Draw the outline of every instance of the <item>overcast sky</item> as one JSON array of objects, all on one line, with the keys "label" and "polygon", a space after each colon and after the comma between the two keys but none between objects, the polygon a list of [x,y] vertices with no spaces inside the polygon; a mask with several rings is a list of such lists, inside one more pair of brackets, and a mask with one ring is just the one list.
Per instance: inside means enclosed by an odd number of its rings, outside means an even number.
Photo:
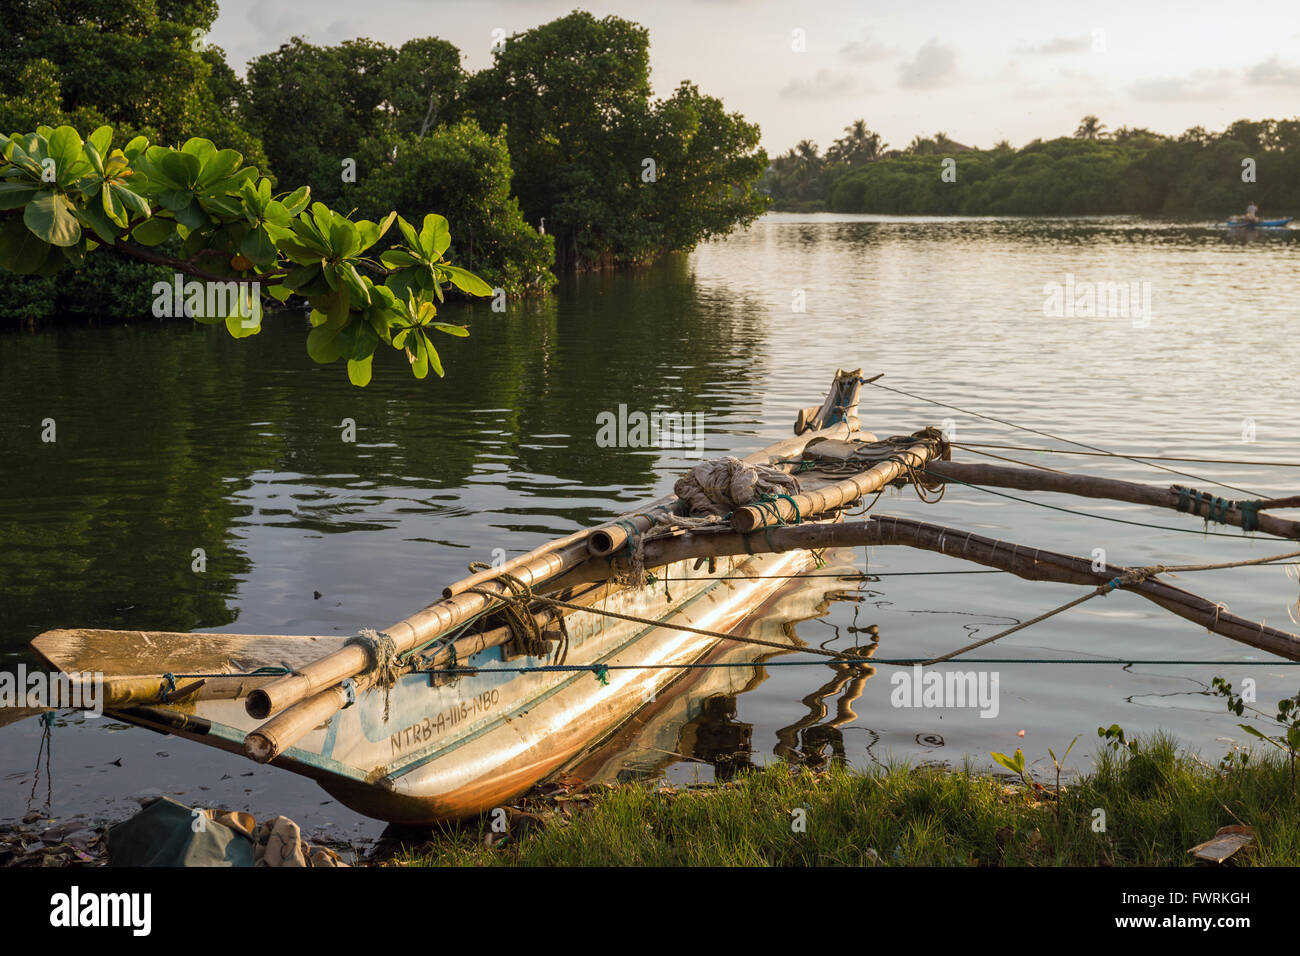
[{"label": "overcast sky", "polygon": [[[1085,4],[1044,0],[857,2],[768,2],[764,0],[644,0],[580,4],[598,17],[613,13],[649,28],[655,93],[666,96],[684,78],[761,125],[764,147],[775,154],[808,137],[825,147],[853,119],[862,118],[892,146],[905,146],[914,135],[941,131],[967,145],[988,146],[1005,137],[1014,144],[1071,133],[1083,115],[1095,112],[1108,127],[1142,126],[1173,134],[1195,124],[1218,130],[1234,119],[1300,116],[1300,0],[1239,0],[1232,2],[1105,0]],[[569,13],[576,1],[524,0],[223,0],[210,40],[222,46],[240,74],[247,60],[299,34],[320,45],[363,36],[396,46],[413,37],[438,36],[458,46],[470,71],[490,65],[494,29],[512,34]]]}]

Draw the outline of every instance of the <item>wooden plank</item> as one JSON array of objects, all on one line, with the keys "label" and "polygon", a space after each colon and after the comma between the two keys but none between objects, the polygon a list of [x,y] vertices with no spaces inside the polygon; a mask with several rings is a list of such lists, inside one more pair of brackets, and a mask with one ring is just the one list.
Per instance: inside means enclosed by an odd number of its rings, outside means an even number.
[{"label": "wooden plank", "polygon": [[229,674],[251,671],[260,667],[286,665],[294,669],[342,647],[347,636],[289,636],[254,634],[196,633],[85,628],[46,630],[31,645],[51,664],[65,673],[100,673],[109,678],[157,674],[214,673]]}]

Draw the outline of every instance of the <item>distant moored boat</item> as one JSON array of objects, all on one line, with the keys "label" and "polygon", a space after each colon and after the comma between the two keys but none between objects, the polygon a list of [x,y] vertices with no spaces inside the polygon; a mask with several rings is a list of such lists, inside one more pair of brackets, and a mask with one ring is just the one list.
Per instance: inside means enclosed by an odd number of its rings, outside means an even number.
[{"label": "distant moored boat", "polygon": [[1292,221],[1293,217],[1265,220],[1251,221],[1241,217],[1233,217],[1228,220],[1226,224],[1229,227],[1256,228],[1278,228],[1285,227]]}]

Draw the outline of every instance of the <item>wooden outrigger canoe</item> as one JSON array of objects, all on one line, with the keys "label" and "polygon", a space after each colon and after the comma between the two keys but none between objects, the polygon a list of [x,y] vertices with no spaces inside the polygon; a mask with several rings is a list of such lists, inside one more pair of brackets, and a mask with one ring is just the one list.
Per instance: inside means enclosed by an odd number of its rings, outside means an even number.
[{"label": "wooden outrigger canoe", "polygon": [[[856,406],[864,380],[857,371],[839,371],[824,402],[799,411],[794,436],[744,458],[700,463],[667,497],[604,525],[558,539],[498,567],[482,568],[444,590],[444,597],[392,626],[351,638],[76,630],[46,631],[33,644],[46,660],[69,675],[102,674],[104,710],[124,721],[187,738],[309,776],[347,806],[375,818],[412,825],[471,816],[498,807],[560,769],[609,767],[591,754],[639,715],[644,725],[668,687],[736,646],[823,654],[866,673],[862,656],[758,638],[744,630],[830,548],[882,545],[911,546],[1005,570],[1024,578],[1093,586],[1091,598],[1126,589],[1216,633],[1291,660],[1300,660],[1300,636],[1242,618],[1160,579],[1166,568],[1110,565],[908,519],[873,514],[863,521],[846,521],[847,507],[896,483],[936,491],[951,483],[1057,492],[1161,507],[1283,538],[1300,539],[1300,523],[1266,513],[1300,506],[1300,497],[1232,502],[1177,485],[1165,488],[1056,472],[951,462],[949,444],[936,428],[881,440],[860,430]],[[1300,558],[1295,552],[1238,564]]]},{"label": "wooden outrigger canoe", "polygon": [[[815,561],[807,550],[704,561],[682,559],[654,569],[655,583],[635,586],[610,580],[612,557],[626,552],[628,541],[674,512],[674,497],[588,532],[570,536],[451,586],[442,600],[370,637],[200,634],[82,629],[47,631],[32,644],[49,663],[69,674],[103,674],[105,710],[116,718],[251,757],[311,777],[340,801],[363,814],[394,822],[419,823],[469,816],[500,805],[571,761],[616,730],[721,642],[714,634],[743,628],[759,608]],[[839,373],[824,403],[799,412],[799,434],[745,458],[751,464],[794,462],[810,441],[862,436],[855,413],[861,382],[860,371]],[[801,482],[803,495],[843,483],[836,477]],[[544,596],[565,601],[566,607],[537,607]],[[530,589],[522,602],[513,596],[519,586]],[[834,520],[836,509],[814,520]]]}]

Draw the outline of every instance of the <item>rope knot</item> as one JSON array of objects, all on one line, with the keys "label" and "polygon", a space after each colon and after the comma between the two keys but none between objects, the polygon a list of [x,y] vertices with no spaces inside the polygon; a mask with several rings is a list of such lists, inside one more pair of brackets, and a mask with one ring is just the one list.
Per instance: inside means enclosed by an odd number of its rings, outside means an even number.
[{"label": "rope knot", "polygon": [[401,673],[401,665],[395,643],[387,633],[363,627],[358,634],[345,642],[345,646],[358,646],[364,649],[370,660],[365,673],[375,673],[375,683],[384,689],[384,723],[388,721],[390,715],[391,691]]}]

